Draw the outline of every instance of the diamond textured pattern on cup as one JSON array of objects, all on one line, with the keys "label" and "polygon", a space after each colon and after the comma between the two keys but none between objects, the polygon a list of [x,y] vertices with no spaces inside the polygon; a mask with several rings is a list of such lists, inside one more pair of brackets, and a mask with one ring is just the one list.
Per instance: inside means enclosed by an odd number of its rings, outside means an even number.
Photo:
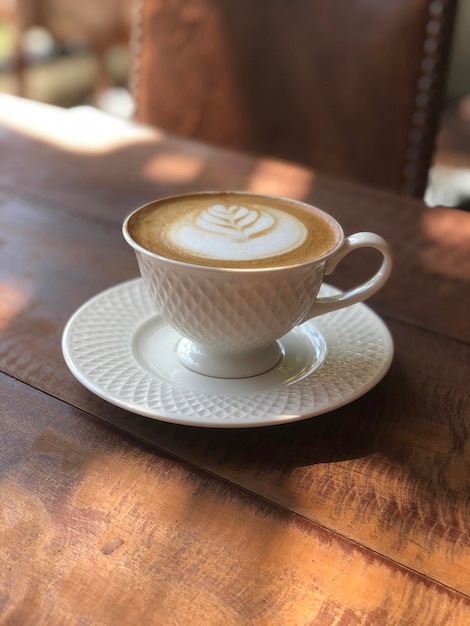
[{"label": "diamond textured pattern on cup", "polygon": [[[291,274],[283,276],[273,275],[269,277],[254,290],[250,278],[238,278],[228,285],[225,277],[221,286],[216,277],[199,277],[196,283],[193,276],[186,276],[180,272],[166,268],[163,270],[149,258],[142,256],[138,259],[141,270],[158,309],[166,320],[172,320],[172,325],[183,335],[224,350],[248,348],[269,343],[274,333],[279,338],[291,328],[282,320],[295,318],[295,310],[308,311],[310,306],[309,294],[315,291],[321,278],[321,270],[308,270],[299,279],[293,280]],[[196,333],[195,326],[199,327]]]},{"label": "diamond textured pattern on cup", "polygon": [[[199,392],[153,376],[138,364],[132,353],[132,338],[139,326],[155,314],[155,309],[141,278],[117,286],[99,295],[81,307],[71,320],[66,340],[66,349],[76,374],[94,392],[137,413],[179,423],[212,425],[221,425],[225,422],[237,425],[254,421],[271,423],[277,415],[292,419],[303,414],[318,414],[357,396],[358,389],[371,386],[390,357],[390,337],[384,325],[368,308],[361,304],[316,318],[315,324],[327,341],[328,355],[323,365],[312,375],[284,386],[247,393],[222,394]],[[329,295],[336,291],[324,286],[322,295]]]}]

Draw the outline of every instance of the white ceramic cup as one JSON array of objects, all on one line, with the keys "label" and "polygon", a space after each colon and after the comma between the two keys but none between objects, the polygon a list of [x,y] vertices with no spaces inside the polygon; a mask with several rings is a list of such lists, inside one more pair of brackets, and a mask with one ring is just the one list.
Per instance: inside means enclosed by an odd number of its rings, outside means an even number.
[{"label": "white ceramic cup", "polygon": [[[153,253],[139,245],[131,236],[127,227],[133,212],[124,222],[123,233],[125,239],[135,251],[141,274],[159,313],[181,336],[177,349],[179,360],[186,367],[198,373],[218,378],[242,378],[260,374],[274,367],[281,359],[281,351],[277,340],[300,324],[316,316],[335,311],[367,299],[382,287],[390,275],[392,262],[389,246],[382,237],[372,233],[362,232],[345,237],[340,225],[333,217],[317,208],[298,202],[300,206],[317,212],[327,220],[337,234],[335,246],[330,252],[312,260],[289,266],[254,269],[237,269],[197,265],[175,260]],[[364,247],[375,248],[383,254],[381,267],[369,280],[345,292],[325,298],[317,297],[324,276],[330,274],[344,257],[352,251]],[[217,201],[217,192],[209,193]],[[149,204],[172,201],[166,199]],[[282,199],[276,197],[277,206]]]}]

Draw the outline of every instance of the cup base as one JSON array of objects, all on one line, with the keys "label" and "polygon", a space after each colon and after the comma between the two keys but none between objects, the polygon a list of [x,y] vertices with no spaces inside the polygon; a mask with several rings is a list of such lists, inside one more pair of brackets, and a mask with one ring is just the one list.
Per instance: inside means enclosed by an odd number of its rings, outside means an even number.
[{"label": "cup base", "polygon": [[199,374],[211,377],[227,379],[246,378],[263,374],[276,366],[281,359],[282,351],[277,341],[272,342],[266,346],[255,351],[231,352],[215,352],[183,337],[178,343],[177,350],[179,361],[187,368]]}]

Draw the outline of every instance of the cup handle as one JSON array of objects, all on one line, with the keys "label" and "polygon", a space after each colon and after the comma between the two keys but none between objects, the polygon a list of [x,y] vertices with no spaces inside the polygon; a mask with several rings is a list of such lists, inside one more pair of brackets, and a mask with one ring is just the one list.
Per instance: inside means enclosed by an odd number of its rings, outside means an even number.
[{"label": "cup handle", "polygon": [[365,300],[378,291],[384,284],[390,275],[392,267],[392,259],[389,244],[381,237],[373,233],[365,232],[362,232],[351,235],[346,238],[342,247],[326,262],[325,275],[331,274],[342,259],[353,250],[364,247],[370,247],[379,250],[383,256],[383,260],[379,269],[370,279],[358,286],[339,294],[333,296],[321,298],[317,298],[311,310],[307,319],[343,308]]}]

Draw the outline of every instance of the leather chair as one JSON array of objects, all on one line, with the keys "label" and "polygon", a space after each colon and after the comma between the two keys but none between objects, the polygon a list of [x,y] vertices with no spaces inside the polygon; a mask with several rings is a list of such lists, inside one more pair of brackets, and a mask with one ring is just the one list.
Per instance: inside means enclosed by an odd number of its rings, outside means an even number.
[{"label": "leather chair", "polygon": [[292,160],[333,176],[353,180],[418,197],[424,193],[437,130],[457,0],[327,0],[139,0],[134,27],[133,91],[136,103],[136,118],[172,133],[235,149]]}]

